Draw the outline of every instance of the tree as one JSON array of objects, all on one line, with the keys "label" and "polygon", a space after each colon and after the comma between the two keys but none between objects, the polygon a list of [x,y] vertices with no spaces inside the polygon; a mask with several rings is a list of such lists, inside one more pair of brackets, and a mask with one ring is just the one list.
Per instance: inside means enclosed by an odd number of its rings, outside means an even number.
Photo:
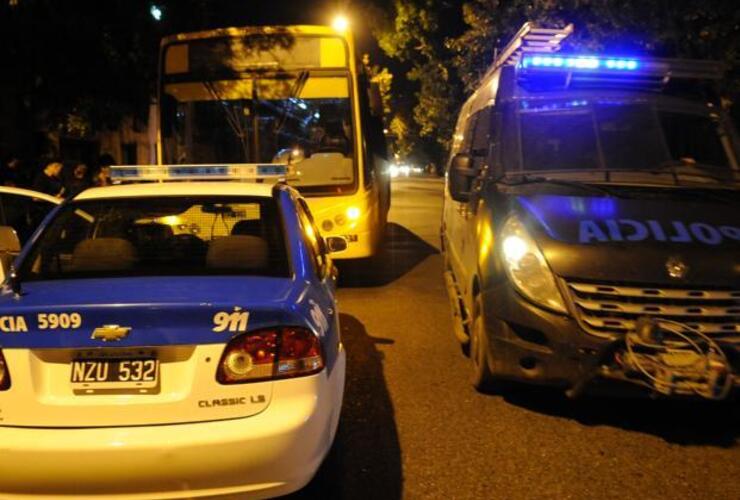
[{"label": "tree", "polygon": [[529,0],[472,0],[462,5],[463,17],[467,28],[461,36],[448,40],[448,46],[454,54],[453,64],[469,92],[476,86],[483,71],[493,60],[493,48],[503,46],[525,21],[532,21],[547,26],[562,27],[571,22],[577,28],[566,44],[568,49],[685,58],[711,59],[724,61],[730,70],[724,86],[736,95],[738,91],[737,67],[740,56],[740,11],[732,0],[714,0],[703,2],[687,0],[658,0],[647,2],[640,0]]},{"label": "tree", "polygon": [[[567,49],[673,57],[724,60],[729,70],[723,85],[725,91],[736,103],[740,98],[739,62],[740,58],[740,11],[735,0],[712,0],[701,2],[686,0],[469,0],[458,7],[442,0],[395,0],[391,20],[381,24],[375,33],[384,52],[405,66],[406,81],[394,81],[394,89],[401,90],[393,99],[402,101],[408,93],[402,91],[407,85],[415,85],[412,119],[403,118],[408,139],[434,138],[437,147],[446,149],[452,134],[454,119],[465,96],[470,95],[494,59],[496,49],[502,48],[526,20],[548,26],[561,27],[571,22],[577,28],[566,44]],[[419,141],[410,149],[420,149]],[[441,157],[442,150],[433,154]]]},{"label": "tree", "polygon": [[[432,0],[394,0],[392,15],[376,22],[375,36],[382,51],[399,64],[397,71],[404,75],[406,79],[395,79],[393,85],[395,115],[390,120],[390,129],[395,134],[399,152],[404,156],[415,156],[418,161],[432,160],[440,164],[451,139],[457,107],[460,101],[460,84],[447,62],[451,55],[443,42],[449,24],[439,22],[451,8],[443,2]],[[408,95],[414,95],[413,101],[409,102]]]},{"label": "tree", "polygon": [[44,153],[34,149],[33,134],[39,130],[54,131],[77,137],[87,137],[92,131],[105,127],[116,127],[123,116],[145,117],[155,81],[159,33],[150,18],[146,2],[120,0],[101,2],[55,2],[51,0],[23,0],[0,6],[0,52],[4,67],[0,77],[0,86],[11,104],[5,119],[13,122],[18,130],[14,146],[23,149],[30,155]]}]

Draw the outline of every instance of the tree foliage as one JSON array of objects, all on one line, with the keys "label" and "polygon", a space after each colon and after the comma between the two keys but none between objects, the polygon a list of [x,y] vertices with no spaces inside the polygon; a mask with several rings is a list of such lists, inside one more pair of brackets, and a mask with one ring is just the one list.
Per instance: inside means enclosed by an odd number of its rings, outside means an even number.
[{"label": "tree foliage", "polygon": [[[724,89],[736,98],[740,97],[738,62],[740,58],[740,10],[735,0],[709,0],[701,2],[683,0],[469,0],[457,6],[443,0],[395,0],[391,22],[381,24],[376,34],[380,45],[387,55],[407,65],[406,78],[416,89],[411,123],[407,123],[406,137],[434,138],[439,146],[446,147],[451,136],[454,117],[465,96],[470,94],[494,59],[495,50],[503,47],[525,21],[532,21],[546,26],[561,27],[573,22],[576,29],[566,45],[568,49],[658,56],[723,60],[730,70]],[[451,25],[458,17],[462,26],[457,32]]]},{"label": "tree foliage", "polygon": [[38,0],[25,0],[0,7],[0,26],[4,71],[8,70],[2,83],[20,94],[19,99],[30,113],[37,114],[52,127],[60,127],[83,133],[94,125],[115,124],[123,112],[141,112],[141,102],[145,111],[149,100],[150,84],[156,71],[156,55],[157,35],[154,31],[143,2],[137,2],[139,9],[130,8],[134,3],[120,0],[106,2],[66,3]]},{"label": "tree foliage", "polygon": [[[460,83],[455,73],[450,71],[449,60],[451,56],[445,44],[445,28],[444,15],[447,7],[437,0],[394,0],[393,17],[380,20],[374,33],[380,47],[387,55],[400,63],[399,71],[406,77],[394,83],[394,114],[390,119],[390,129],[395,135],[398,152],[403,156],[415,156],[421,161],[432,160],[439,161],[449,142],[454,125],[456,107],[460,99]],[[409,95],[413,95],[413,101],[409,103]]]}]

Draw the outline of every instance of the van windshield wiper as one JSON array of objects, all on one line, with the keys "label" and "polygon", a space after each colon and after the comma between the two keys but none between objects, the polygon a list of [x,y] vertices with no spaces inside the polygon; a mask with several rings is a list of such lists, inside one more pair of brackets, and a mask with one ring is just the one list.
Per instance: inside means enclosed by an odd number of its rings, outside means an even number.
[{"label": "van windshield wiper", "polygon": [[617,197],[617,194],[612,190],[601,185],[578,181],[565,180],[542,176],[533,176],[525,174],[517,174],[515,179],[507,181],[505,176],[495,182],[510,186],[516,186],[530,184],[549,184],[575,188],[583,190],[587,190],[593,192],[612,197]]},{"label": "van windshield wiper", "polygon": [[711,179],[716,181],[738,183],[735,173],[730,167],[725,167],[711,164],[699,163],[694,161],[678,160],[667,160],[654,167],[646,169],[635,169],[635,171],[642,171],[652,174],[669,173],[673,175],[675,183],[679,184],[678,179],[678,175]]}]

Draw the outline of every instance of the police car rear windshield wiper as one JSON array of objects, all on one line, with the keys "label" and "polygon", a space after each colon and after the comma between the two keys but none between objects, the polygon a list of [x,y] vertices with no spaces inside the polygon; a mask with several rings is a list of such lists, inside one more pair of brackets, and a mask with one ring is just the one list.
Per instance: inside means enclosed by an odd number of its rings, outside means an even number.
[{"label": "police car rear windshield wiper", "polygon": [[504,177],[495,182],[511,186],[516,186],[521,185],[542,183],[576,188],[590,191],[612,197],[617,197],[616,193],[612,190],[601,185],[588,183],[580,181],[573,181],[540,176],[533,176],[525,174],[517,174],[516,179],[508,180]]}]

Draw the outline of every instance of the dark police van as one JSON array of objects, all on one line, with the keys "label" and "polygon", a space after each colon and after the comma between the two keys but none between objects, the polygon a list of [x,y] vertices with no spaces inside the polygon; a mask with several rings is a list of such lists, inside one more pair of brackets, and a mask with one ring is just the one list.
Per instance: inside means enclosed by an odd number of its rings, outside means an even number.
[{"label": "dark police van", "polygon": [[571,397],[590,390],[611,392],[626,388],[657,395],[726,398],[740,386],[740,181],[738,141],[714,91],[724,72],[721,65],[711,62],[558,53],[560,43],[573,29],[543,29],[527,23],[501,54],[460,112],[447,173],[442,229],[446,282],[453,310],[455,335],[472,359],[475,387],[482,388],[509,379],[563,387]]}]

